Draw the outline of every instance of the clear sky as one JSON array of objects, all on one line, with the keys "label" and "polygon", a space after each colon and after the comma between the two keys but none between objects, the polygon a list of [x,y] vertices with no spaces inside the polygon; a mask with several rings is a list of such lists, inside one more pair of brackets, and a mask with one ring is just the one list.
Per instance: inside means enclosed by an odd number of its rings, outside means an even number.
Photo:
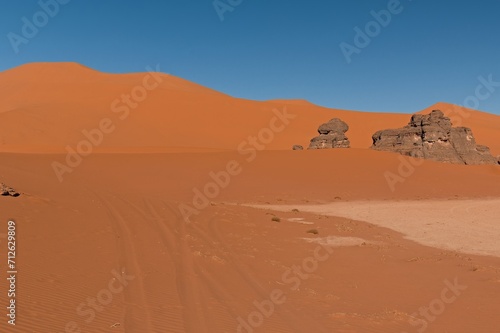
[{"label": "clear sky", "polygon": [[[303,99],[328,107],[370,111],[415,112],[440,101],[476,106],[481,110],[500,114],[500,53],[500,0],[465,1],[423,0],[384,0],[218,0],[216,10],[213,0],[62,0],[57,13],[54,6],[49,6],[52,16],[40,14],[41,6],[37,0],[4,1],[0,15],[0,71],[28,62],[51,61],[75,61],[98,70],[117,73],[145,71],[146,66],[160,65],[161,70],[237,97],[259,100],[284,98]],[[382,15],[377,24],[371,11],[390,13],[390,23],[387,15]],[[368,24],[369,40],[356,36],[355,27],[364,35]],[[479,77],[493,82],[486,85],[480,82]],[[352,52],[347,58],[340,46]],[[36,32],[28,26],[35,23],[39,24]],[[41,0],[50,3],[57,0]]]}]

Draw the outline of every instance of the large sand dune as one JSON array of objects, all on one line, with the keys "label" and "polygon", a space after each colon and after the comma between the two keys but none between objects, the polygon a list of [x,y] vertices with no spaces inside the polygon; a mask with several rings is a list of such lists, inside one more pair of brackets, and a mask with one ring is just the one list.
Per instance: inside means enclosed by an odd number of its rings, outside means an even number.
[{"label": "large sand dune", "polygon": [[[18,313],[15,330],[2,320],[0,330],[12,332],[324,332],[416,332],[443,333],[498,332],[498,296],[500,283],[495,214],[484,220],[478,209],[467,209],[463,202],[497,202],[500,195],[500,167],[455,165],[410,160],[394,154],[369,150],[372,134],[379,129],[400,127],[407,123],[410,115],[360,112],[322,108],[303,101],[280,101],[259,102],[237,99],[167,74],[103,74],[76,64],[31,64],[0,73],[0,181],[22,193],[20,197],[0,197],[0,234],[6,233],[6,221],[14,218],[18,227]],[[307,145],[319,124],[338,116],[351,125],[347,134],[354,147],[346,150],[290,151],[293,144]],[[494,154],[500,154],[499,117],[473,110],[464,110],[463,125],[472,128],[479,143],[489,145]],[[67,164],[66,146],[75,148],[86,138],[82,131],[97,128],[106,117],[115,126],[90,153],[58,177],[53,163]],[[401,207],[410,202],[432,222],[441,215],[434,214],[453,204],[461,207],[442,224],[424,227],[419,234],[394,226],[389,219],[406,215]],[[113,102],[143,85],[147,76],[147,84],[163,81],[125,117],[125,108],[113,113]],[[273,138],[252,149],[251,136],[257,136],[285,111],[294,116]],[[299,205],[326,204],[341,210],[307,212]],[[446,308],[430,318],[420,312],[421,308],[443,304]],[[447,245],[446,240],[459,240],[461,232],[468,233],[464,247]],[[456,116],[456,106],[442,103],[434,107]],[[388,172],[402,178],[391,186],[387,179]],[[5,240],[0,238],[0,258],[6,258]],[[365,209],[375,209],[381,213],[365,218]],[[488,251],[470,251],[471,240],[484,243],[473,248]],[[442,303],[441,295],[454,296],[453,302]],[[286,210],[278,213],[270,208],[288,204]],[[461,288],[450,294],[450,284],[457,282]],[[7,295],[6,284],[0,282],[0,294]],[[432,242],[426,242],[425,231],[432,231]],[[185,206],[195,210],[185,219]],[[264,210],[245,206],[249,204],[264,206]],[[358,201],[369,202],[364,206],[355,206]],[[7,302],[2,298],[0,304],[4,310]]]},{"label": "large sand dune", "polygon": [[[113,147],[121,150],[138,147],[169,147],[226,149],[235,150],[240,142],[252,134],[256,134],[264,127],[268,127],[273,116],[272,109],[285,110],[295,117],[283,132],[267,145],[266,149],[287,150],[294,144],[307,145],[319,125],[334,117],[340,117],[350,125],[348,134],[353,148],[367,148],[372,144],[371,137],[379,129],[402,127],[410,118],[405,114],[372,113],[321,108],[307,102],[285,101],[257,102],[233,98],[170,75],[142,73],[121,75],[101,73],[77,64],[69,63],[57,64],[43,63],[26,65],[0,73],[0,131],[2,140],[0,148],[4,151],[28,151],[32,152],[63,151],[66,145],[75,145],[84,138],[81,130],[97,128],[102,119],[110,118],[117,127],[112,135],[106,136],[100,147]],[[472,128],[477,137],[479,143],[490,146],[494,154],[500,154],[500,144],[495,134],[500,125],[500,116],[459,108],[449,104],[440,103],[431,108],[439,108],[464,125]],[[151,87],[143,101],[140,90],[144,86]],[[122,95],[131,95],[129,102],[122,102]]]}]

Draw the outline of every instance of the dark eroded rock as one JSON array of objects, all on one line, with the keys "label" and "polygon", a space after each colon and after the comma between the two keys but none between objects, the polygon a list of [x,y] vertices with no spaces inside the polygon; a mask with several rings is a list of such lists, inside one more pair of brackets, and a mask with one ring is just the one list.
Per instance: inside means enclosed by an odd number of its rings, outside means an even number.
[{"label": "dark eroded rock", "polygon": [[17,197],[21,194],[13,189],[14,188],[9,187],[2,183],[0,183],[0,195],[4,196],[8,196]]},{"label": "dark eroded rock", "polygon": [[350,143],[348,139],[345,135],[349,128],[347,124],[340,119],[334,118],[328,122],[321,125],[318,129],[319,136],[315,137],[311,141],[308,149],[318,149],[341,148],[350,148]]},{"label": "dark eroded rock", "polygon": [[373,142],[372,149],[384,151],[396,152],[405,155],[444,162],[472,165],[477,164],[498,164],[498,160],[492,156],[488,147],[480,145],[477,145],[471,129],[464,127],[453,127],[449,118],[445,116],[440,110],[435,110],[427,115],[416,114],[412,116],[410,121],[407,126],[397,129],[391,129],[378,131],[372,136]]}]

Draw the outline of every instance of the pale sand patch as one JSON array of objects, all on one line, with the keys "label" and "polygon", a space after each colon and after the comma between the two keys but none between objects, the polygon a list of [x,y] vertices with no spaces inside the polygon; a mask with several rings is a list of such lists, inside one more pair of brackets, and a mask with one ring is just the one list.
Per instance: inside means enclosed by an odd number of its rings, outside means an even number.
[{"label": "pale sand patch", "polygon": [[285,211],[296,208],[303,212],[313,213],[347,218],[366,222],[391,229],[404,234],[406,238],[424,245],[471,254],[500,256],[500,199],[446,200],[402,201],[367,201],[337,202],[320,205],[251,205],[252,207]]},{"label": "pale sand patch", "polygon": [[310,243],[316,243],[324,246],[337,247],[341,247],[360,246],[364,244],[373,244],[373,243],[361,238],[353,237],[327,236],[329,237],[315,238],[302,238],[306,241]]},{"label": "pale sand patch", "polygon": [[311,225],[315,224],[313,222],[305,221],[305,219],[303,218],[288,218],[287,221],[291,222],[298,223],[306,225]]}]

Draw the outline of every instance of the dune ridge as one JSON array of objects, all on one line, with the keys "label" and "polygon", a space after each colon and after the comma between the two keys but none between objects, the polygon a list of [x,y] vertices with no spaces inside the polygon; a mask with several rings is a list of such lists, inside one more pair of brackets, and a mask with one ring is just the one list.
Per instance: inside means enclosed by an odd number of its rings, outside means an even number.
[{"label": "dune ridge", "polygon": [[[375,113],[323,108],[302,100],[278,100],[259,102],[234,98],[171,75],[155,73],[155,77],[160,83],[141,101],[121,102],[123,96],[142,86],[144,79],[151,73],[119,74],[102,73],[75,63],[37,63],[24,65],[0,73],[0,151],[15,151],[15,146],[24,147],[23,151],[43,153],[58,150],[64,153],[66,144],[75,144],[83,139],[81,130],[97,127],[101,119],[108,118],[116,122],[116,131],[102,142],[102,147],[164,147],[208,148],[212,149],[235,150],[240,142],[253,133],[257,133],[270,122],[273,109],[285,110],[296,117],[291,124],[264,149],[288,150],[295,144],[307,146],[318,125],[336,116],[349,123],[350,129],[347,133],[353,148],[369,148],[372,142],[370,137],[380,129],[401,127],[407,123],[408,114]],[[463,126],[471,127],[479,142],[489,146],[494,154],[500,154],[500,144],[495,136],[495,129],[500,127],[500,116],[467,109],[461,113],[465,117],[457,118],[456,106],[444,103],[439,103],[427,109],[440,108],[446,115],[455,112],[455,119],[460,120]],[[126,120],[120,120],[124,113],[124,108],[128,108]],[[152,78],[149,84],[155,84]]]}]

